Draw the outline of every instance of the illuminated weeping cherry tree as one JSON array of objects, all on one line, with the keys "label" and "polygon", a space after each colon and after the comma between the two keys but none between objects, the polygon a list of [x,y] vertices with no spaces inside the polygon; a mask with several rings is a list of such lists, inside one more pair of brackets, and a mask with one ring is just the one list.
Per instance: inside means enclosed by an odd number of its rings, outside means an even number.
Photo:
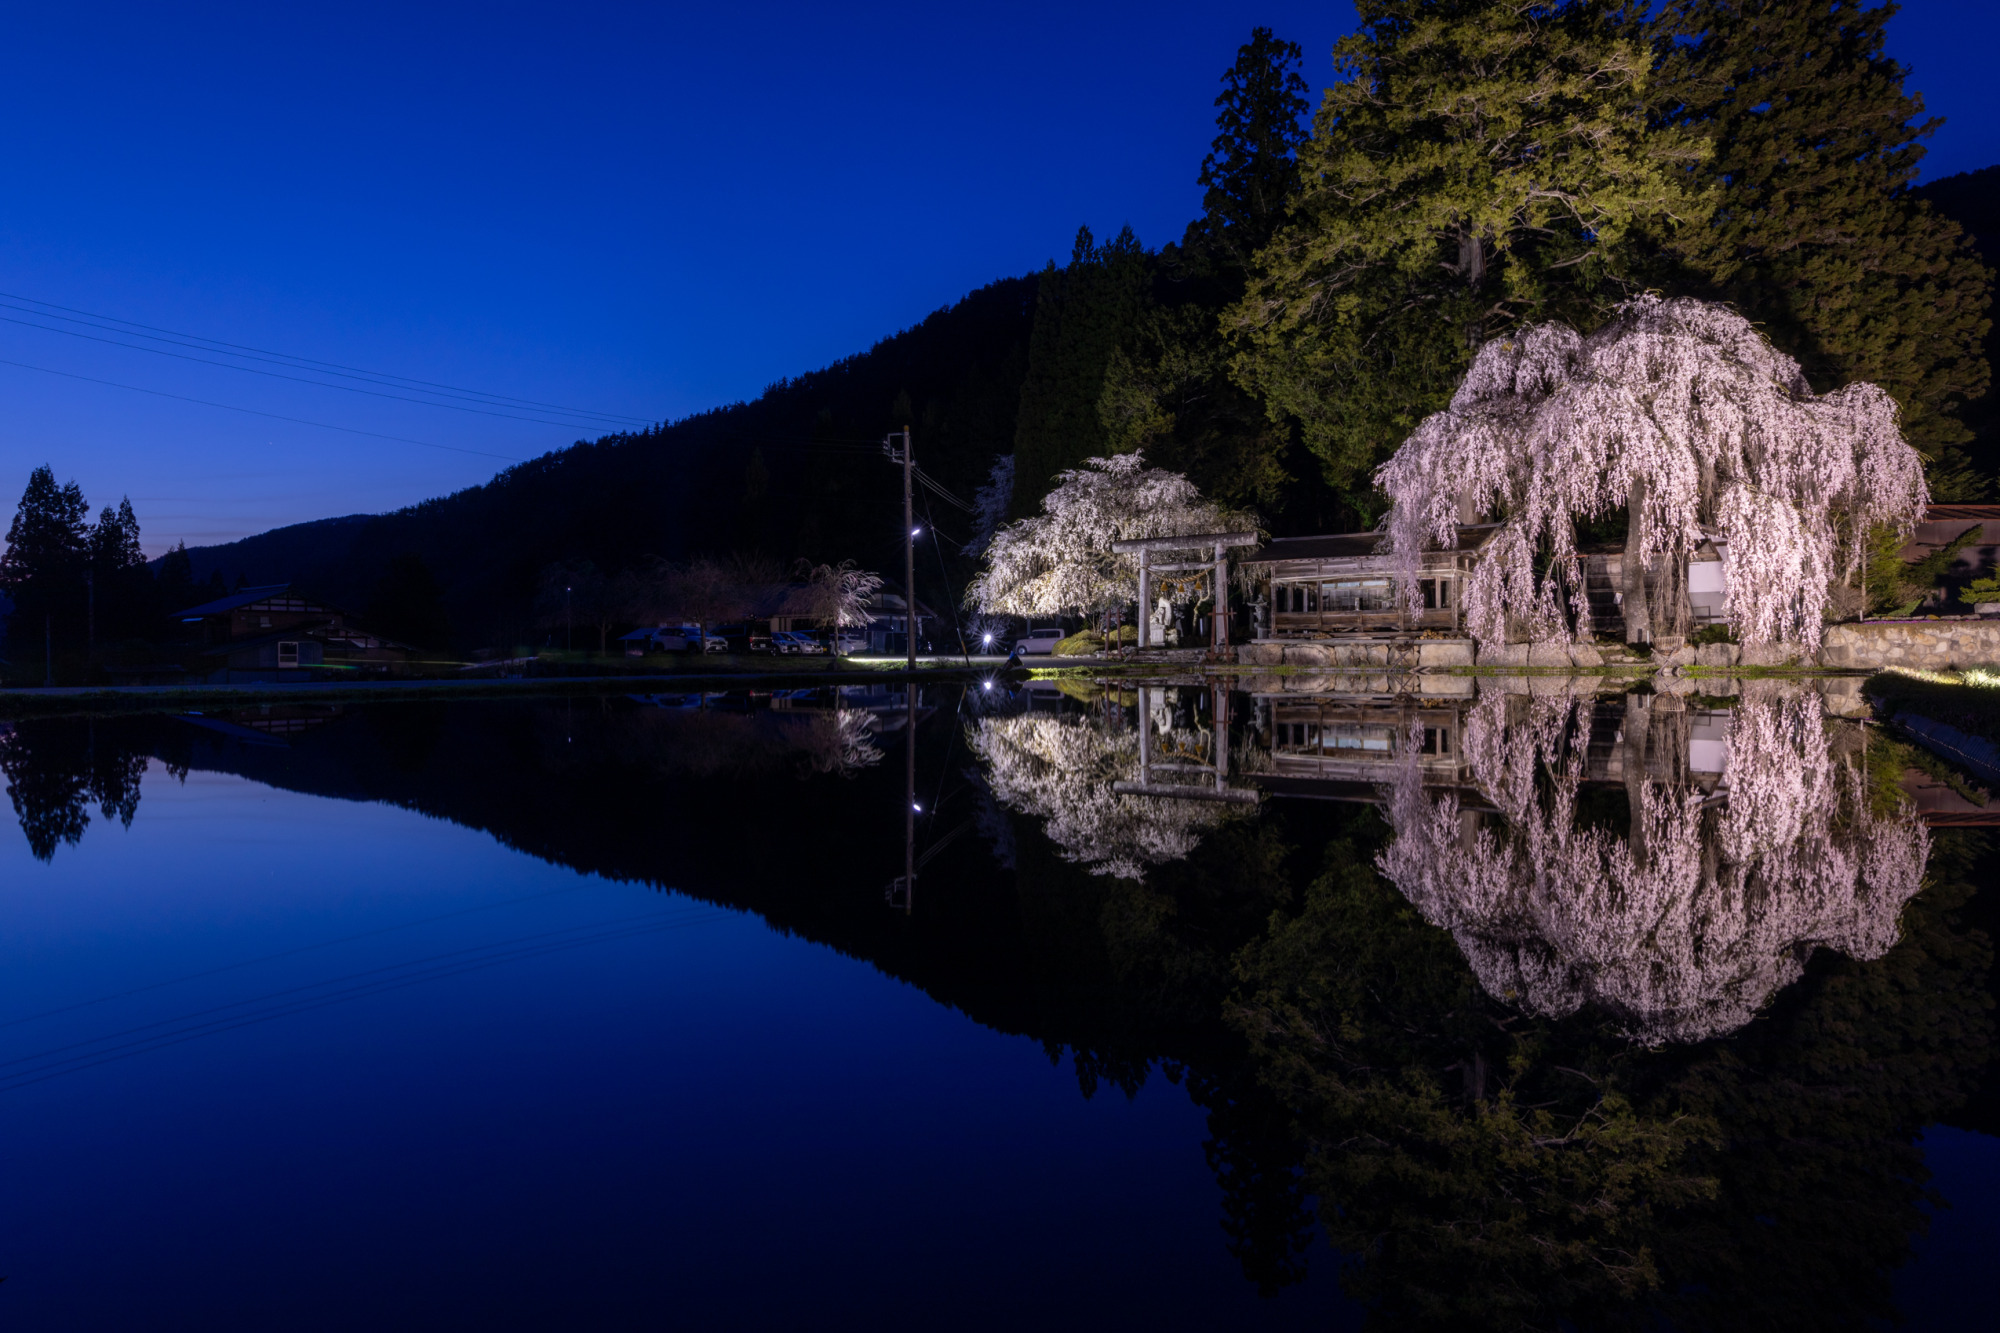
[{"label": "illuminated weeping cherry tree", "polygon": [[1042,512],[1001,527],[993,535],[985,553],[986,565],[967,587],[966,602],[983,613],[1025,616],[1116,613],[1138,596],[1138,568],[1134,557],[1111,550],[1115,541],[1217,531],[1245,524],[1243,518],[1204,498],[1192,482],[1178,472],[1146,467],[1139,452],[1085,460],[1081,467],[1059,474],[1059,483],[1044,499]]},{"label": "illuminated weeping cherry tree", "polygon": [[1879,387],[1861,382],[1815,396],[1795,362],[1772,347],[1745,319],[1719,304],[1648,296],[1623,304],[1608,323],[1587,338],[1559,324],[1540,325],[1484,346],[1448,408],[1425,419],[1376,477],[1391,502],[1389,546],[1405,562],[1407,595],[1415,598],[1417,558],[1425,548],[1452,546],[1462,517],[1490,514],[1505,519],[1473,571],[1465,594],[1469,628],[1483,642],[1504,642],[1511,621],[1531,639],[1570,637],[1589,622],[1575,549],[1576,524],[1627,509],[1629,517],[1623,596],[1628,639],[1648,640],[1658,619],[1671,629],[1684,580],[1675,576],[1703,541],[1714,541],[1722,554],[1731,621],[1745,646],[1818,645],[1831,582],[1853,574],[1873,523],[1911,531],[1927,500],[1921,457],[1901,438],[1896,403]]},{"label": "illuminated weeping cherry tree", "polygon": [[[1237,813],[1237,807],[1200,801],[1116,792],[1113,784],[1136,776],[1139,759],[1137,731],[1129,728],[1107,728],[1088,716],[1030,713],[1020,716],[983,718],[967,730],[969,747],[982,763],[984,778],[994,797],[1008,808],[1043,821],[1043,831],[1069,861],[1085,866],[1091,873],[1143,881],[1146,869],[1190,856],[1207,832]],[[1155,744],[1170,750],[1178,737],[1169,716],[1155,721]],[[1177,740],[1191,749],[1201,748],[1205,738],[1198,734],[1181,734]]]},{"label": "illuminated weeping cherry tree", "polygon": [[1469,717],[1463,746],[1481,792],[1505,819],[1487,821],[1463,809],[1457,794],[1427,795],[1414,763],[1399,777],[1386,807],[1397,835],[1378,860],[1383,873],[1429,922],[1450,931],[1485,989],[1540,1016],[1562,1017],[1591,1002],[1614,1014],[1634,1038],[1649,1043],[1701,1041],[1742,1027],[1778,991],[1800,977],[1812,949],[1823,946],[1866,961],[1882,956],[1897,939],[1900,908],[1921,889],[1929,837],[1907,800],[1884,812],[1873,807],[1857,749],[1861,735],[1829,736],[1816,694],[1761,682],[1740,702],[1730,721],[1726,775],[1717,798],[1679,772],[1673,748],[1679,701],[1635,696],[1624,726],[1628,737],[1650,736],[1669,753],[1646,764],[1643,744],[1623,752],[1632,819],[1626,836],[1577,820],[1590,701],[1487,694]]}]

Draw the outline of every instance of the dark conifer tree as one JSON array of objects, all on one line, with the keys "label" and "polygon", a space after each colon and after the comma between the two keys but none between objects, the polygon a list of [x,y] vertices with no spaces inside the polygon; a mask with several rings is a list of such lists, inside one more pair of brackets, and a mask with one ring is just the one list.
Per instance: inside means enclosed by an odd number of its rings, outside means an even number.
[{"label": "dark conifer tree", "polygon": [[1188,475],[1207,495],[1271,521],[1301,498],[1284,461],[1289,432],[1269,421],[1261,402],[1237,385],[1229,374],[1230,348],[1219,323],[1222,311],[1241,296],[1249,264],[1279,225],[1298,188],[1297,148],[1303,140],[1308,89],[1297,71],[1299,47],[1258,26],[1222,78],[1224,90],[1215,100],[1217,133],[1197,179],[1204,189],[1204,215],[1188,225],[1181,244],[1162,251],[1152,298],[1109,362],[1096,408],[1111,452],[1144,449],[1151,462]]},{"label": "dark conifer tree", "polygon": [[151,627],[151,579],[140,543],[140,526],[128,497],[116,507],[104,506],[89,537],[88,566],[92,581],[96,639],[101,642],[145,634]]},{"label": "dark conifer tree", "polygon": [[1926,138],[1940,122],[1924,118],[1922,97],[1904,87],[1907,70],[1884,51],[1884,27],[1897,6],[1865,7],[1862,0],[1669,0],[1652,22],[1660,60],[1653,87],[1661,124],[1701,133],[1715,145],[1707,171],[1722,189],[1711,225],[1678,230],[1669,243],[1701,294],[1725,298],[1762,325],[1822,391],[1856,379],[1880,384],[1901,403],[1908,438],[1933,460],[1933,486],[1942,498],[1973,498],[1979,483],[1944,453],[1971,438],[1958,409],[1984,392],[1990,376],[1982,349],[1991,279],[1954,224],[1911,193]]},{"label": "dark conifer tree", "polygon": [[9,636],[13,644],[40,643],[47,629],[58,635],[58,641],[84,622],[83,578],[89,556],[88,507],[82,492],[74,481],[59,487],[49,466],[34,468],[7,534],[7,550],[0,557],[0,582],[14,603]]},{"label": "dark conifer tree", "polygon": [[1297,44],[1276,38],[1270,29],[1258,26],[1222,78],[1224,90],[1216,99],[1218,132],[1198,178],[1204,189],[1204,216],[1190,226],[1182,248],[1205,250],[1224,266],[1245,270],[1256,252],[1269,242],[1298,188],[1297,150],[1305,137],[1303,121],[1309,107],[1307,85],[1297,70],[1303,56]]}]

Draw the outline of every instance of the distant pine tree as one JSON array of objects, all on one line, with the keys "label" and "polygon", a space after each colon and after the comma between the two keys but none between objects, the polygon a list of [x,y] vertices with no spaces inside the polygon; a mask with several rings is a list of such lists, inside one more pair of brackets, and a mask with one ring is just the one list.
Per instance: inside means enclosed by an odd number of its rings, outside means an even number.
[{"label": "distant pine tree", "polygon": [[44,465],[33,470],[7,534],[7,549],[0,557],[0,584],[14,603],[9,638],[17,648],[30,642],[40,646],[46,630],[52,630],[60,644],[82,625],[85,611],[84,578],[90,551],[87,501],[75,481],[59,487],[49,466]]},{"label": "distant pine tree", "polygon": [[1659,125],[1701,134],[1715,146],[1706,173],[1720,187],[1719,207],[1710,225],[1677,231],[1667,247],[1685,268],[1676,286],[1732,302],[1800,363],[1820,392],[1854,380],[1875,382],[1899,400],[1908,439],[1933,460],[1932,483],[1940,498],[1971,498],[1978,485],[1946,450],[1972,438],[1958,411],[1985,391],[1990,374],[1983,351],[1991,280],[1956,224],[1934,210],[1911,190],[1928,136],[1940,122],[1924,118],[1922,97],[1903,88],[1907,70],[1884,52],[1884,27],[1897,6],[1864,7],[1860,0],[1669,0],[1651,22],[1659,61],[1653,88]]}]

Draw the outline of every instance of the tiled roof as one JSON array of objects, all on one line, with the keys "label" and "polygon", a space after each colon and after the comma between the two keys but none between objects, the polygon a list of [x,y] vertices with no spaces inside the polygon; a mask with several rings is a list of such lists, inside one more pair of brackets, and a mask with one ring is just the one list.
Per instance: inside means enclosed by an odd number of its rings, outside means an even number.
[{"label": "tiled roof", "polygon": [[[1258,563],[1300,559],[1317,559],[1361,557],[1386,553],[1386,533],[1378,532],[1334,534],[1272,539],[1245,557],[1248,561]],[[1459,527],[1456,549],[1460,551],[1475,551],[1499,525],[1486,524]]]},{"label": "tiled roof", "polygon": [[223,614],[268,598],[290,593],[291,584],[281,584],[245,588],[224,597],[175,613],[178,617],[189,618]]}]

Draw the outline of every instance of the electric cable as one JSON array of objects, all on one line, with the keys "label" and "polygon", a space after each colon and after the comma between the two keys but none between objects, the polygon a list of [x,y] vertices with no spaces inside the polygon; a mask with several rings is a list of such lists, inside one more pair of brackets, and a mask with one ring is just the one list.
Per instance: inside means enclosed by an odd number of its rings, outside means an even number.
[{"label": "electric cable", "polygon": [[57,333],[99,343],[272,378],[419,405],[516,420],[568,429],[604,429],[603,423],[556,421],[482,408],[417,398],[349,385],[342,385],[194,356],[91,335],[72,330],[58,329],[0,315],[0,322]]},{"label": "electric cable", "polygon": [[[110,324],[143,331],[139,336],[160,335],[155,341],[189,340],[178,343],[183,346],[210,345],[199,350],[226,349],[236,353],[274,359],[273,364],[294,363],[379,382],[392,381],[492,401],[582,416],[597,416],[638,425],[654,424],[641,418],[592,411],[475,390],[313,359],[168,329],[0,291],[0,302],[13,301],[83,317],[65,322],[100,321],[88,326],[103,328]],[[25,310],[45,318],[65,319],[65,315],[50,315],[41,310]],[[105,331],[124,332],[114,328]]]},{"label": "electric cable", "polygon": [[512,463],[529,461],[519,457],[448,445],[305,419],[153,389],[119,383],[94,377],[1,358],[0,364],[185,402],[248,414],[291,423],[435,449],[493,458]]}]

